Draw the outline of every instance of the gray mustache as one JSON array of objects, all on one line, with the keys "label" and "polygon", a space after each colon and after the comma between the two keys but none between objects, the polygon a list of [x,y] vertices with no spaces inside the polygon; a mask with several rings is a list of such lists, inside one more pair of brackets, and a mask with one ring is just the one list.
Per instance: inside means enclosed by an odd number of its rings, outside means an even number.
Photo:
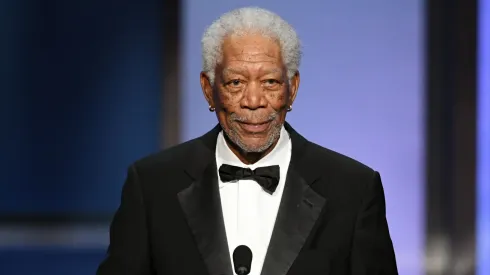
[{"label": "gray mustache", "polygon": [[230,115],[230,119],[233,121],[243,122],[252,121],[271,121],[275,119],[279,115],[276,111],[275,113],[271,113],[270,115],[264,116],[253,115],[248,117],[243,117],[239,116],[235,113],[233,113]]}]

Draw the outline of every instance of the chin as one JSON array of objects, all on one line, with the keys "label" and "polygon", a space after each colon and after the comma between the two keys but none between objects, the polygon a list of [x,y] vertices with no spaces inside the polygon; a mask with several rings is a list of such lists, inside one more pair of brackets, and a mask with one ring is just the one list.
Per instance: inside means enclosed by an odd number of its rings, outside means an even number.
[{"label": "chin", "polygon": [[247,144],[243,147],[245,147],[249,149],[246,151],[255,152],[261,152],[267,150],[270,146],[270,145],[263,143],[265,144]]},{"label": "chin", "polygon": [[273,128],[263,132],[257,133],[247,133],[243,132],[240,128],[223,128],[225,133],[231,142],[233,143],[244,152],[249,153],[261,153],[268,150],[274,143],[278,140],[280,132],[279,130],[274,131]]},{"label": "chin", "polygon": [[251,153],[261,153],[267,150],[274,144],[275,140],[269,138],[257,140],[257,138],[252,138],[250,139],[241,139],[236,142],[236,143],[244,152]]},{"label": "chin", "polygon": [[243,152],[248,153],[262,153],[266,151],[271,147],[269,146],[265,146],[266,145],[262,146],[244,146],[246,147],[240,146]]}]

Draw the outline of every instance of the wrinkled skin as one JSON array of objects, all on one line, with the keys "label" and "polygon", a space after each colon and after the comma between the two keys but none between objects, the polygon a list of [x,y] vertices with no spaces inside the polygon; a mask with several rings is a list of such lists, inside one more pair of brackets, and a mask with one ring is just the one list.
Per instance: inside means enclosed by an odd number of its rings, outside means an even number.
[{"label": "wrinkled skin", "polygon": [[254,163],[264,156],[273,149],[279,138],[281,128],[284,124],[288,108],[293,104],[299,85],[300,80],[298,71],[292,78],[288,79],[287,70],[283,62],[280,46],[275,40],[256,34],[239,35],[229,36],[224,40],[222,51],[223,55],[220,64],[216,67],[214,85],[211,85],[205,72],[201,72],[200,79],[203,92],[210,106],[215,108],[218,120],[221,125],[230,148],[245,163]]}]

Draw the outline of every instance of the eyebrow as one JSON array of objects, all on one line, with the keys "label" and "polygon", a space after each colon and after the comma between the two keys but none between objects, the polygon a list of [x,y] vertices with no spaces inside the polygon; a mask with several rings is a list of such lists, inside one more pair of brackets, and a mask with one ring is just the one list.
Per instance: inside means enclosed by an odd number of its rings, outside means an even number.
[{"label": "eyebrow", "polygon": [[232,68],[226,68],[223,70],[223,74],[225,75],[232,74],[241,74],[241,75],[245,74],[246,71],[244,70]]},{"label": "eyebrow", "polygon": [[[245,70],[233,68],[226,68],[222,71],[224,75],[235,74],[245,75],[249,73]],[[281,70],[277,68],[272,68],[274,69],[269,69],[261,70],[261,73],[264,74],[270,74],[280,72]]]},{"label": "eyebrow", "polygon": [[261,72],[265,74],[269,74],[281,72],[281,70],[277,68],[272,68],[274,69],[269,69],[261,70]]}]

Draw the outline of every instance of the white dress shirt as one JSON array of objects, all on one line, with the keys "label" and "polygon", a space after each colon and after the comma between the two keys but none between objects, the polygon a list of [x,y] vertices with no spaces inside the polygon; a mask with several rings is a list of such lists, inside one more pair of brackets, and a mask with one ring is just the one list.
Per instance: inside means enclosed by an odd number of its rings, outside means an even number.
[{"label": "white dress shirt", "polygon": [[224,164],[253,169],[265,166],[280,165],[280,180],[275,192],[271,195],[264,191],[258,183],[252,180],[240,180],[237,182],[231,182],[223,183],[218,176],[221,202],[228,244],[230,252],[230,257],[233,264],[232,254],[235,248],[240,245],[246,245],[251,249],[253,256],[250,275],[259,275],[262,269],[271,236],[275,222],[284,188],[286,176],[291,156],[291,149],[292,147],[289,135],[283,126],[278,142],[271,152],[254,164],[248,165],[242,163],[239,159],[230,149],[227,144],[222,131],[218,136],[216,150],[216,154],[217,168]]}]

